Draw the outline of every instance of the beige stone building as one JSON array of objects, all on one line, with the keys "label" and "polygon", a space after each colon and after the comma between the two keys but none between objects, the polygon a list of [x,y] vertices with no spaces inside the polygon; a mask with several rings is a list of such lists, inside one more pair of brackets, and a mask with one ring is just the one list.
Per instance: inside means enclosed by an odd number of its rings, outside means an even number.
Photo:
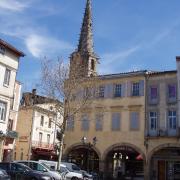
[{"label": "beige stone building", "polygon": [[[0,161],[3,160],[3,152],[7,155],[6,151],[7,151],[11,152],[13,147],[14,142],[14,138],[18,137],[15,131],[16,121],[17,117],[14,117],[13,113],[14,111],[17,116],[18,105],[18,101],[20,90],[20,84],[15,82],[20,57],[24,56],[24,54],[11,45],[4,41],[0,39]],[[8,124],[10,124],[10,120],[13,125],[12,130],[8,130]]]},{"label": "beige stone building", "polygon": [[160,72],[155,72],[149,73],[146,80],[147,84],[146,105],[146,132],[146,146],[148,153],[147,159],[149,166],[149,179],[165,179],[169,180],[173,179],[180,179],[180,170],[179,172],[180,164],[180,160],[179,156],[180,152],[179,137],[180,137],[179,120],[179,91],[180,93],[179,84],[180,66],[179,62],[179,57],[177,57],[177,70]]},{"label": "beige stone building", "polygon": [[70,77],[75,68],[77,73],[77,78],[90,77],[96,76],[98,79],[96,86],[97,93],[94,94],[92,103],[87,107],[70,119],[67,123],[65,139],[64,156],[64,160],[76,163],[84,170],[102,173],[105,179],[128,178],[133,178],[155,180],[171,180],[180,179],[180,163],[179,126],[180,108],[179,104],[180,96],[180,57],[177,57],[177,70],[157,72],[151,71],[139,71],[115,74],[102,75],[98,76],[96,70],[99,58],[94,52],[93,46],[91,10],[91,1],[87,0],[86,7],[81,30],[79,42],[77,50],[70,55]]},{"label": "beige stone building", "polygon": [[57,126],[55,126],[61,122],[61,120],[54,109],[54,104],[51,99],[36,94],[35,88],[31,93],[23,93],[23,96],[21,102],[18,119],[17,130],[19,137],[16,143],[16,147],[14,151],[14,160],[26,160],[30,159],[35,160],[43,159],[48,160],[56,159],[57,157],[55,147],[57,142],[56,141]]},{"label": "beige stone building", "polygon": [[[98,82],[94,88],[98,91],[94,94],[92,103],[84,110],[75,115],[71,121],[71,118],[67,124],[67,129],[65,137],[65,141],[64,158],[68,161],[77,163],[81,168],[88,171],[103,172],[104,177],[110,178],[114,177],[115,178],[122,176],[130,176],[135,173],[139,176],[143,178],[144,169],[145,165],[146,149],[144,145],[145,109],[145,83],[146,71],[138,71],[134,72],[122,73],[98,76]],[[88,77],[93,77],[97,75],[98,56],[94,52],[93,46],[92,31],[91,6],[91,2],[88,0],[87,3],[81,30],[79,44],[77,50],[73,52],[70,58],[70,79],[71,77],[71,73],[76,68],[77,78]],[[78,67],[83,67],[79,69]]]},{"label": "beige stone building", "polygon": [[21,91],[21,83],[17,81],[15,83],[14,89],[14,93],[13,98],[11,104],[10,112],[9,114],[9,118],[7,126],[7,136],[4,142],[3,153],[3,161],[11,161],[13,158],[13,152],[15,145],[15,141],[18,137],[18,134],[16,130],[18,115],[20,101]]}]

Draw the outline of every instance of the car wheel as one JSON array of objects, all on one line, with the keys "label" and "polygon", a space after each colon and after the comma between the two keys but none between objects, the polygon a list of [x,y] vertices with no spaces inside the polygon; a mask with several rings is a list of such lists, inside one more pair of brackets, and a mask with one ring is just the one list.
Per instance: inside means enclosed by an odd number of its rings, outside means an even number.
[{"label": "car wheel", "polygon": [[72,179],[70,180],[80,180],[76,177],[72,177]]}]

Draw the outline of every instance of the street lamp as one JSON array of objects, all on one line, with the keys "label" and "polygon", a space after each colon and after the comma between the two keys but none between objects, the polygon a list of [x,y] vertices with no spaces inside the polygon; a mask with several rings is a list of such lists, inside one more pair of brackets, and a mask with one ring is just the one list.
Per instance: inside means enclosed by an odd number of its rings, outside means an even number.
[{"label": "street lamp", "polygon": [[[92,140],[92,142],[87,142],[87,139],[84,135],[81,140],[83,144],[83,145],[87,146],[87,151],[88,149],[87,156],[87,170],[89,174],[89,157],[91,148],[96,145],[97,141],[97,139],[95,136]],[[93,159],[93,167],[94,165],[94,157]],[[92,169],[93,171],[94,166]],[[94,151],[93,154],[94,156]]]}]

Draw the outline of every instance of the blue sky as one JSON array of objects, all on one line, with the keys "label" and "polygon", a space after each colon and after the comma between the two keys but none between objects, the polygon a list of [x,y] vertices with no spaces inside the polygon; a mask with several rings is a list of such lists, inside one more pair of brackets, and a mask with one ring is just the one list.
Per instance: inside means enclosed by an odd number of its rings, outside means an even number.
[{"label": "blue sky", "polygon": [[[127,71],[147,69],[150,70],[171,70],[176,68],[175,56],[180,55],[180,14],[179,10],[180,4],[179,0],[93,0],[93,26],[95,51],[100,57],[100,64],[98,68],[99,74],[116,73]],[[53,60],[59,57],[67,62],[70,54],[77,46],[86,0],[0,0],[0,37],[24,52],[27,55],[21,59],[17,79],[22,82],[24,91],[30,90],[35,87],[38,82],[40,71],[40,61],[45,56]]]}]

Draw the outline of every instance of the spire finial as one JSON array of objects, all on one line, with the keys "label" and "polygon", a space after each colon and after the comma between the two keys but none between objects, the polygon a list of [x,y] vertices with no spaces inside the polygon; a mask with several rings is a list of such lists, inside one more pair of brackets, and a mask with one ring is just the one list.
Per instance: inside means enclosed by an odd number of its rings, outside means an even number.
[{"label": "spire finial", "polygon": [[79,42],[78,47],[78,51],[82,53],[86,53],[91,54],[93,53],[93,41],[92,24],[92,19],[91,4],[91,0],[87,0],[84,16],[82,25],[81,30]]}]

